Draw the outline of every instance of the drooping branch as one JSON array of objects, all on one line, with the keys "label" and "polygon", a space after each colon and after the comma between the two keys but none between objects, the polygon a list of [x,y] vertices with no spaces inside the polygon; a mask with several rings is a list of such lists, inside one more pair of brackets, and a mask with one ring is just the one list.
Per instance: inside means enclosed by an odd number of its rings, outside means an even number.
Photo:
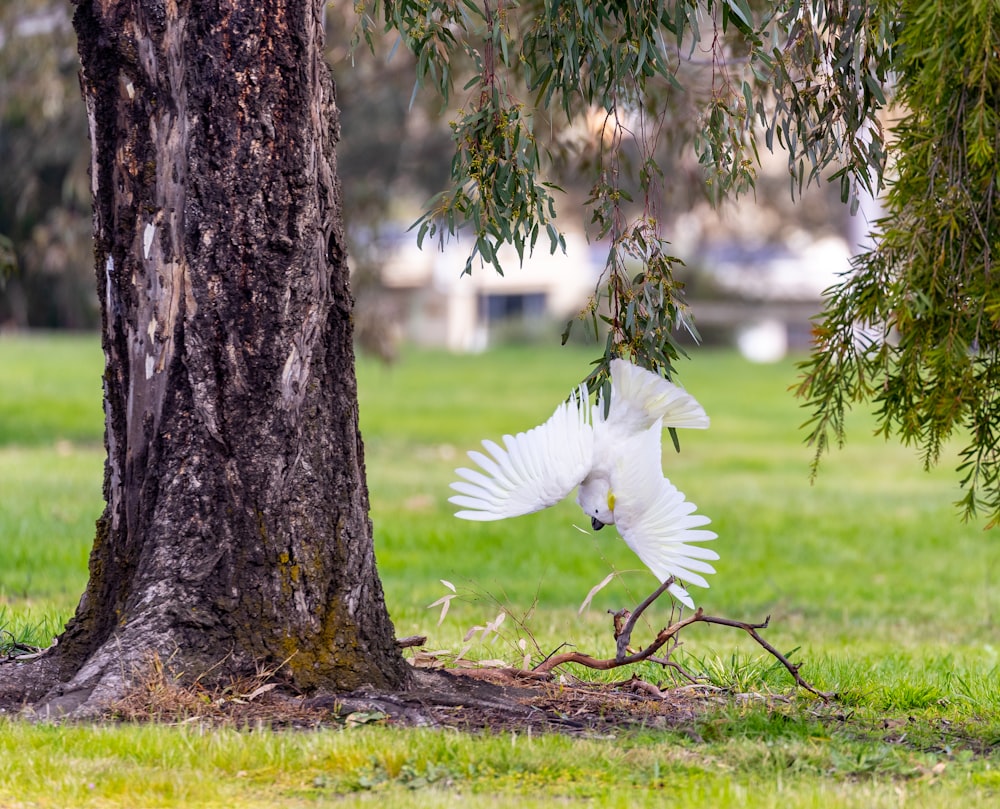
[{"label": "drooping branch", "polygon": [[[552,253],[567,246],[555,222],[558,181],[580,182],[591,190],[584,206],[594,236],[607,240],[607,261],[591,302],[580,315],[581,326],[606,347],[587,383],[604,382],[612,357],[630,355],[638,364],[670,374],[683,353],[672,339],[681,324],[694,333],[668,249],[669,228],[660,206],[679,184],[668,161],[696,159],[705,179],[701,190],[715,202],[753,189],[761,146],[787,151],[792,196],[825,175],[840,181],[842,197],[857,206],[859,188],[878,189],[887,158],[881,118],[891,88],[899,14],[894,4],[876,1],[794,0],[752,5],[728,0],[678,0],[668,4],[623,0],[594,0],[584,3],[424,0],[365,0],[359,4],[359,37],[371,45],[379,24],[415,55],[417,83],[449,102],[460,77],[468,76],[452,127],[456,149],[448,188],[430,200],[417,224],[418,239],[469,234],[465,272],[488,265],[501,272],[501,245],[512,243],[521,262],[545,233]],[[581,161],[565,162],[581,146]]]}]

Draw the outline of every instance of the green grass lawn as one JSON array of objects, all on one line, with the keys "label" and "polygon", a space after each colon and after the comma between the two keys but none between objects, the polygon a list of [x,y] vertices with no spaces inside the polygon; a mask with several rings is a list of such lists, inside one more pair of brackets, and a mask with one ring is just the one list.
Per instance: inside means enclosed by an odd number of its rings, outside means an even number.
[{"label": "green grass lawn", "polygon": [[[932,472],[923,472],[914,452],[872,436],[873,420],[861,413],[852,417],[847,448],[828,457],[815,485],[808,480],[809,451],[797,426],[807,417],[787,389],[796,380],[793,362],[756,367],[727,352],[697,351],[679,379],[704,404],[713,421],[711,430],[681,433],[682,452],[664,451],[666,473],[713,521],[720,558],[710,589],[691,592],[708,613],[749,620],[772,619],[765,637],[802,663],[805,678],[841,697],[828,707],[792,690],[787,675],[736,631],[702,625],[689,628],[676,658],[729,694],[684,731],[632,731],[610,738],[531,737],[376,727],[298,733],[181,727],[97,727],[32,726],[0,718],[0,806],[256,806],[369,805],[374,799],[391,806],[540,806],[579,801],[602,806],[806,807],[855,806],[988,806],[1000,800],[1000,547],[994,535],[958,519],[954,453]],[[360,403],[379,567],[398,635],[428,634],[428,649],[460,651],[466,631],[508,611],[500,638],[473,644],[467,656],[521,662],[520,639],[538,659],[566,641],[587,652],[608,655],[613,647],[607,610],[633,605],[656,584],[610,529],[594,534],[572,501],[539,514],[497,523],[455,521],[447,499],[454,468],[479,441],[539,424],[587,371],[592,351],[546,346],[508,348],[477,357],[410,351],[394,367],[359,362]],[[71,612],[85,582],[87,553],[102,500],[101,353],[97,338],[0,338],[0,626],[26,642],[45,644]],[[452,581],[460,593],[441,626],[429,604],[448,592],[439,580]],[[577,615],[587,591],[613,569],[622,574]],[[650,664],[636,671],[656,683],[668,677]],[[655,611],[640,633],[663,626],[669,616]],[[778,701],[737,697],[738,692],[777,693]]]}]

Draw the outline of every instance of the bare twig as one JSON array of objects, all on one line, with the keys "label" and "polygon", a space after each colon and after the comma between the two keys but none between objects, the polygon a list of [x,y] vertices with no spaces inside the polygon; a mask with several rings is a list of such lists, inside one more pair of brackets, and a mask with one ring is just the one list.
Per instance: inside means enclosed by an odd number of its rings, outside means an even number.
[{"label": "bare twig", "polygon": [[675,623],[661,631],[650,645],[641,651],[632,654],[605,660],[600,660],[578,652],[570,652],[552,656],[535,667],[534,671],[549,671],[557,666],[570,662],[576,662],[591,668],[602,670],[607,670],[621,666],[641,662],[650,657],[671,639],[682,628],[696,621],[702,620],[702,611],[699,609],[692,615]]},{"label": "bare twig", "polygon": [[38,647],[26,644],[17,640],[13,633],[5,629],[0,629],[0,654],[4,660],[26,660],[36,658],[42,655],[46,650],[42,647]]},{"label": "bare twig", "polygon": [[751,624],[734,620],[710,616],[702,616],[704,622],[739,628],[745,631],[763,648],[778,660],[789,672],[799,686],[825,700],[832,698],[837,695],[833,692],[821,692],[804,680],[799,673],[802,664],[793,664],[780,652],[762,637],[756,630],[768,627],[770,616],[766,618],[764,622],[757,624]]},{"label": "bare twig", "polygon": [[676,671],[683,677],[693,684],[698,684],[698,678],[689,672],[678,663],[667,658],[650,657],[649,661],[672,669]]},{"label": "bare twig", "polygon": [[652,593],[638,605],[628,618],[626,624],[620,633],[616,633],[617,644],[616,659],[620,660],[625,658],[630,638],[636,622],[643,611],[647,608],[675,582],[675,578],[671,576],[665,581]]},{"label": "bare twig", "polygon": [[[536,671],[549,660],[553,658],[560,649],[566,646],[571,646],[572,644],[565,642],[557,646],[556,649],[549,653],[544,659],[540,665],[532,669]],[[543,669],[543,671],[548,671],[550,667]]]}]

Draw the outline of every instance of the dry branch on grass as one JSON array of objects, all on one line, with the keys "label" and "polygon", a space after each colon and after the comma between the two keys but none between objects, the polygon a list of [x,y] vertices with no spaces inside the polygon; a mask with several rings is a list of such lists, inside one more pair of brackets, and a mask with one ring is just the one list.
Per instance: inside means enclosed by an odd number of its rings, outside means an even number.
[{"label": "dry branch on grass", "polygon": [[672,640],[676,646],[678,633],[685,627],[695,623],[707,623],[738,628],[746,632],[763,648],[780,662],[791,674],[798,686],[825,700],[833,698],[836,694],[820,691],[806,681],[799,672],[800,664],[793,663],[760,635],[758,630],[768,628],[770,615],[763,622],[753,623],[706,615],[700,607],[691,615],[675,622],[660,631],[652,642],[640,651],[629,654],[631,635],[639,616],[667,590],[674,580],[671,576],[659,587],[638,605],[634,612],[621,611],[613,614],[616,640],[616,657],[608,659],[600,659],[578,652],[567,652],[551,656],[532,669],[534,674],[547,673],[559,666],[568,663],[575,663],[597,670],[608,670],[648,660],[670,666],[689,679],[694,679],[677,664],[665,658],[655,658],[655,654]]},{"label": "dry branch on grass", "polygon": [[40,655],[43,651],[41,648],[22,643],[9,630],[3,629],[0,632],[0,660],[6,661],[34,659]]}]

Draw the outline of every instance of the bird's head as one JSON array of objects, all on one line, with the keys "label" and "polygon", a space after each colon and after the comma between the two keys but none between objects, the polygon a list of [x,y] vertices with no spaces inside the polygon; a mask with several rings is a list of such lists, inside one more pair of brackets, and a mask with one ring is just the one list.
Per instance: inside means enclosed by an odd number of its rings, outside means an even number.
[{"label": "bird's head", "polygon": [[595,530],[599,530],[606,525],[614,524],[615,495],[611,490],[609,480],[602,478],[598,478],[581,483],[576,501],[590,518],[592,526]]}]

